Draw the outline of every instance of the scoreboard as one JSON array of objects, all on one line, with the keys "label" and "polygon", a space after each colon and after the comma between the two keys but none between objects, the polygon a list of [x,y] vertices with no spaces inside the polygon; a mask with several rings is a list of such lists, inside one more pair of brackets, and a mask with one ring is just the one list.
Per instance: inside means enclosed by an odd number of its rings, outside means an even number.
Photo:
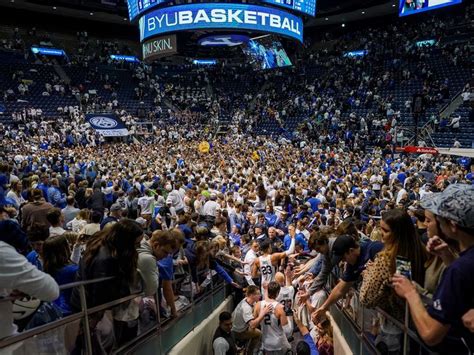
[{"label": "scoreboard", "polygon": [[272,5],[279,6],[286,8],[312,16],[315,16],[316,10],[316,0],[263,0],[263,2],[267,3]]},{"label": "scoreboard", "polygon": [[[316,10],[316,0],[262,0],[263,3],[285,8],[290,9],[296,12],[300,12],[311,16],[315,16]],[[131,22],[136,19],[140,15],[157,6],[171,2],[173,0],[127,0],[129,18]]]},{"label": "scoreboard", "polygon": [[129,17],[130,21],[132,21],[138,16],[149,9],[150,9],[158,5],[166,3],[172,1],[170,0],[127,0],[128,9]]}]

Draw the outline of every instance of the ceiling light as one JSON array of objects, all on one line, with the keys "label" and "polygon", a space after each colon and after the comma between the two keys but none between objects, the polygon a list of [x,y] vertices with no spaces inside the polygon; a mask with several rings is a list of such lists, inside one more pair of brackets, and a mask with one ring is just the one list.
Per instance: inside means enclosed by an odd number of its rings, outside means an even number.
[{"label": "ceiling light", "polygon": [[54,6],[53,5],[53,10],[56,10],[58,8]]},{"label": "ceiling light", "polygon": [[392,7],[396,7],[396,5],[394,4],[392,4]]},{"label": "ceiling light", "polygon": [[325,19],[326,21],[329,20],[327,17]]},{"label": "ceiling light", "polygon": [[93,13],[93,12],[91,12],[90,14],[92,17]]},{"label": "ceiling light", "polygon": [[360,12],[363,14],[365,14],[365,11]]},{"label": "ceiling light", "polygon": [[342,22],[341,27],[345,27],[345,24],[343,23]]},{"label": "ceiling light", "polygon": [[127,18],[123,18],[124,21],[127,21]]}]

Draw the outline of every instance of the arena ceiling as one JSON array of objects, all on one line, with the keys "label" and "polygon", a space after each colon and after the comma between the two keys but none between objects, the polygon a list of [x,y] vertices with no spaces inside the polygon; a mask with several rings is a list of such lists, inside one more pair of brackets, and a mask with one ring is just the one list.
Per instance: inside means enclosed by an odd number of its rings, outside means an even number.
[{"label": "arena ceiling", "polygon": [[[0,2],[0,6],[52,14],[63,16],[79,18],[103,22],[124,24],[128,23],[127,14],[126,0],[4,0]],[[341,0],[336,1],[332,0],[317,0],[317,15],[315,18],[307,17],[305,21],[305,26],[309,27],[314,26],[322,26],[354,21],[396,13],[396,4],[397,0]]]},{"label": "arena ceiling", "polygon": [[[119,39],[126,39],[138,42],[138,26],[129,22],[127,16],[126,0],[1,0],[0,5],[0,16],[7,24],[10,19],[19,19],[19,13],[24,14],[25,24],[30,26],[38,20],[46,27],[53,26],[52,31],[60,29],[72,31],[82,30],[87,28],[91,33],[100,34],[106,37],[112,36]],[[306,33],[316,38],[328,31],[334,31],[336,24],[340,30],[342,24],[390,15],[397,16],[396,0],[317,0],[317,17],[304,17]],[[192,33],[188,32],[178,33],[179,53],[184,56],[194,57],[231,58],[238,59],[242,51],[233,47],[223,48],[200,47],[197,43],[198,39],[210,32],[196,31]],[[298,49],[293,41],[286,41],[285,47],[290,53]],[[1,6],[10,8],[12,13],[2,10]],[[116,25],[114,26],[102,26],[102,22]],[[245,2],[258,2],[258,0],[241,0]],[[188,0],[174,0],[176,4]],[[345,30],[350,30],[352,26],[347,26]],[[16,25],[22,25],[19,21]]]}]

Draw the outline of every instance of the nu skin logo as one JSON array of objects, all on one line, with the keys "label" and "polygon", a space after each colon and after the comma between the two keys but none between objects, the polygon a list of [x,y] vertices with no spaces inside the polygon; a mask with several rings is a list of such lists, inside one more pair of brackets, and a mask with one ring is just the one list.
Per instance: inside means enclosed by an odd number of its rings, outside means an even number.
[{"label": "nu skin logo", "polygon": [[117,126],[118,122],[115,120],[111,118],[103,116],[98,116],[91,118],[90,123],[95,126],[99,128],[106,129],[111,129]]}]

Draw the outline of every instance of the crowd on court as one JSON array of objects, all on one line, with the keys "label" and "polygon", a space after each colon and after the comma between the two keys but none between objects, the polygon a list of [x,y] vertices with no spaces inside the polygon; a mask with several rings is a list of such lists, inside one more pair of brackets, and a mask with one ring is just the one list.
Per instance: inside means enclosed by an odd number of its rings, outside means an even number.
[{"label": "crowd on court", "polygon": [[[145,145],[116,143],[91,147],[49,148],[32,151],[30,146],[11,140],[1,168],[2,216],[2,260],[21,260],[22,271],[10,264],[8,285],[3,288],[5,295],[15,289],[54,303],[64,317],[80,309],[76,290],[58,293],[57,285],[104,276],[116,276],[114,280],[88,288],[88,306],[98,305],[143,289],[148,297],[160,289],[163,316],[177,316],[183,303],[189,302],[189,292],[200,293],[206,290],[208,277],[221,278],[235,289],[239,306],[246,312],[234,312],[232,334],[242,342],[250,339],[249,352],[261,345],[267,351],[285,351],[294,330],[293,325],[306,327],[320,353],[331,353],[332,346],[329,322],[323,317],[331,305],[343,297],[349,305],[353,288],[359,289],[358,302],[370,308],[380,307],[399,320],[404,316],[404,299],[408,300],[414,324],[425,344],[460,349],[472,345],[473,334],[468,329],[472,313],[472,268],[474,168],[444,156],[393,156],[390,150],[377,148],[371,153],[355,152],[341,144],[333,146],[310,142],[301,149],[288,142],[238,134],[212,142],[208,152],[199,150],[197,141],[164,137]],[[143,326],[139,321],[139,309],[131,305],[113,310],[116,346],[132,339]],[[393,352],[399,351],[399,334],[393,323],[382,321],[372,329],[373,340],[378,348]],[[416,288],[404,277],[394,276],[398,257],[407,258]],[[339,265],[340,280],[328,297],[324,287]],[[187,275],[192,291],[171,280]],[[10,324],[3,328],[2,337],[13,333],[10,307]],[[29,276],[37,284],[33,290],[28,283]],[[226,347],[227,342],[216,342],[216,348]]]}]

